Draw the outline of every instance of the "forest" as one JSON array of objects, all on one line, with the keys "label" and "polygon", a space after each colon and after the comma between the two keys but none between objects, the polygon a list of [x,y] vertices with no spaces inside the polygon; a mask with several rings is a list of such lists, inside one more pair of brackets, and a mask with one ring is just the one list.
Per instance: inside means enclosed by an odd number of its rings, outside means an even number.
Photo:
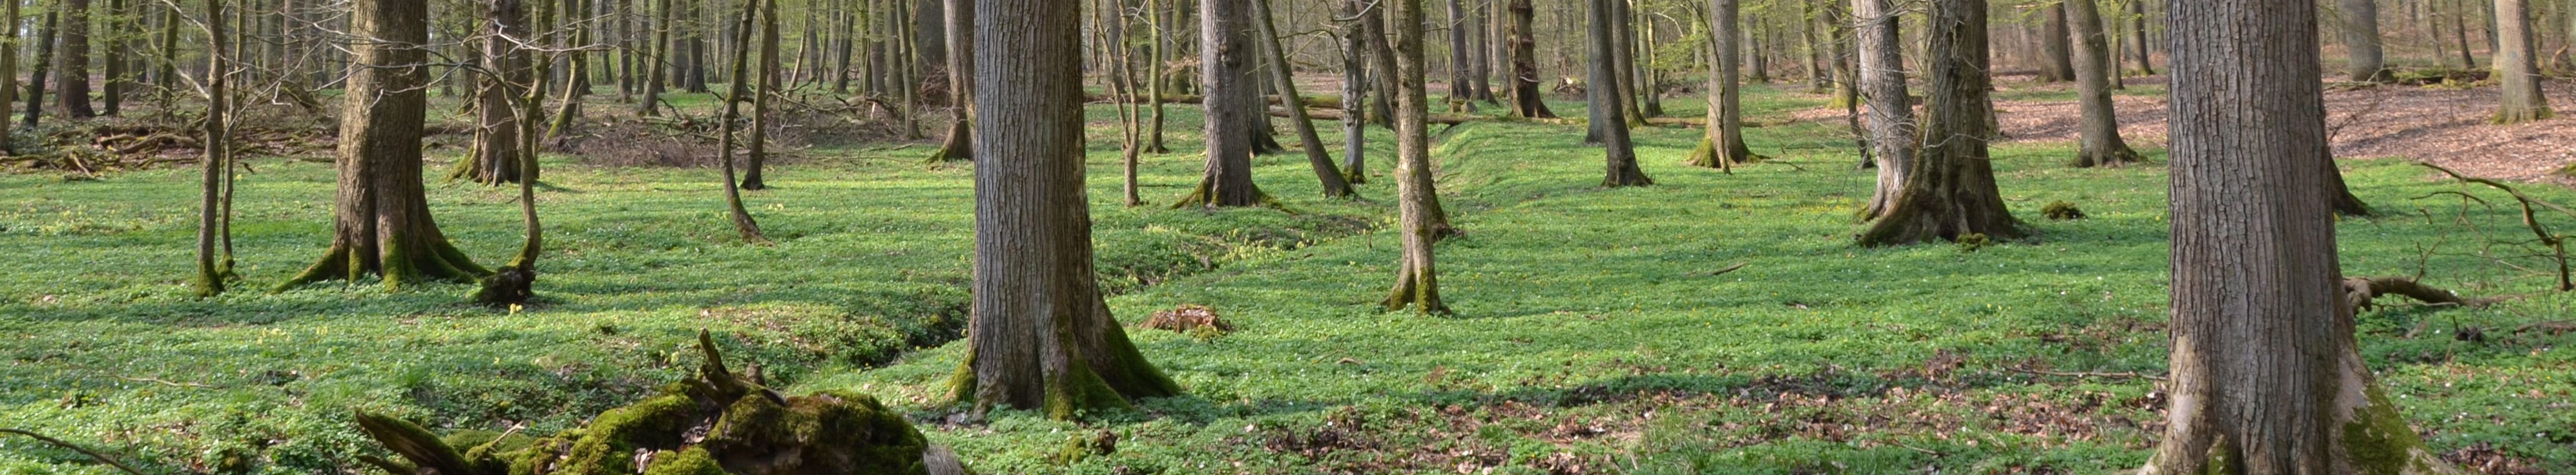
[{"label": "forest", "polygon": [[2575,0],[0,0],[0,361],[0,474],[684,475],[1057,473],[1862,474],[2576,474],[2576,156],[2576,122],[2551,109],[2576,99]]}]

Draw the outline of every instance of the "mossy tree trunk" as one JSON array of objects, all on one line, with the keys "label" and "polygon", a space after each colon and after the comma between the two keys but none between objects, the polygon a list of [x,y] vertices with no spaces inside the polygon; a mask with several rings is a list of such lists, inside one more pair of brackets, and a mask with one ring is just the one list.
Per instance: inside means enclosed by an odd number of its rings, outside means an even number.
[{"label": "mossy tree trunk", "polygon": [[1059,0],[975,0],[974,7],[984,19],[974,31],[976,62],[1014,67],[978,68],[974,107],[979,108],[975,148],[984,156],[975,168],[976,248],[967,359],[952,380],[956,400],[973,403],[978,412],[997,406],[1041,411],[1055,419],[1072,419],[1091,411],[1129,406],[1133,399],[1178,395],[1181,389],[1145,360],[1112,317],[1097,287],[1085,185],[1079,3]]},{"label": "mossy tree trunk", "polygon": [[422,140],[426,110],[428,7],[422,2],[402,0],[356,0],[352,3],[350,32],[360,40],[352,43],[355,65],[346,83],[346,104],[341,125],[333,242],[322,258],[279,289],[322,280],[343,279],[354,281],[368,274],[379,275],[389,289],[399,290],[410,284],[430,280],[467,281],[489,273],[461,253],[445,238],[430,214],[422,182]]},{"label": "mossy tree trunk", "polygon": [[1998,240],[2022,237],[2021,225],[2008,211],[1996,186],[1987,142],[1992,138],[1987,13],[1985,0],[1944,0],[1933,3],[1928,23],[1926,118],[1921,151],[1887,210],[1860,236],[1859,243],[1870,246],[1912,244],[1936,239],[1953,240],[1976,233]]},{"label": "mossy tree trunk", "polygon": [[2144,160],[2120,138],[2111,95],[2112,81],[2118,73],[2116,62],[2112,56],[2095,0],[2064,0],[2070,7],[2067,12],[2073,25],[2076,73],[2079,93],[2080,125],[2080,144],[2076,165],[2080,167],[2115,166]]},{"label": "mossy tree trunk", "polygon": [[1173,204],[1175,208],[1195,206],[1228,207],[1260,205],[1265,197],[1252,181],[1251,158],[1254,153],[1255,122],[1251,116],[1260,113],[1258,90],[1247,75],[1256,56],[1251,39],[1249,0],[1202,0],[1200,30],[1203,46],[1200,53],[1204,99],[1205,174],[1193,191]]},{"label": "mossy tree trunk", "polygon": [[479,2],[486,28],[482,35],[482,64],[488,73],[478,75],[475,89],[477,124],[474,141],[467,159],[461,161],[449,176],[491,185],[521,181],[519,161],[532,158],[522,156],[520,119],[516,100],[529,94],[535,79],[529,50],[521,46],[522,42],[535,40],[529,29],[528,6],[521,0],[484,0]]},{"label": "mossy tree trunk", "polygon": [[1270,64],[1268,70],[1281,97],[1311,168],[1318,177],[1324,196],[1337,198],[1354,196],[1350,185],[1336,167],[1312,122],[1306,113],[1302,98],[1294,85],[1292,69],[1272,18],[1271,0],[1252,0],[1258,3],[1254,8],[1255,38],[1264,59]]},{"label": "mossy tree trunk", "polygon": [[943,13],[946,29],[947,64],[951,106],[948,128],[942,147],[929,158],[934,162],[952,160],[972,160],[974,156],[972,149],[971,102],[974,69],[971,39],[971,28],[975,21],[970,0],[943,0],[946,4]]},{"label": "mossy tree trunk", "polygon": [[751,93],[751,83],[758,79],[744,80],[751,77],[749,66],[751,35],[759,25],[755,22],[760,16],[759,3],[765,0],[750,0],[741,13],[732,40],[731,65],[728,76],[735,79],[727,82],[728,90],[720,100],[723,104],[720,118],[719,151],[723,181],[722,188],[730,219],[740,238],[747,242],[763,244],[769,243],[742,202],[736,180],[734,151],[741,120],[741,105]]},{"label": "mossy tree trunk", "polygon": [[2069,26],[2067,21],[2064,0],[2046,3],[2039,13],[2043,20],[2043,34],[2041,40],[2042,52],[2039,80],[2043,82],[2056,82],[2074,80],[2076,72],[2072,63]]},{"label": "mossy tree trunk", "polygon": [[[1432,245],[1447,226],[1445,216],[1440,213],[1433,177],[1427,127],[1429,114],[1423,67],[1422,0],[1379,0],[1380,8],[1390,1],[1394,3],[1391,23],[1396,25],[1394,77],[1398,85],[1396,95],[1396,137],[1399,219],[1402,247],[1397,281],[1382,306],[1389,310],[1401,310],[1409,307],[1426,314],[1444,314],[1450,312],[1440,295]],[[1516,4],[1525,9],[1525,0],[1516,0]]]},{"label": "mossy tree trunk", "polygon": [[96,112],[89,103],[90,85],[88,68],[91,56],[89,50],[91,0],[64,0],[58,5],[65,14],[60,29],[60,63],[56,75],[59,90],[58,99],[63,114],[68,118],[81,119],[96,116]]},{"label": "mossy tree trunk", "polygon": [[2497,124],[2514,124],[2548,119],[2554,115],[2540,89],[2541,76],[2537,64],[2537,48],[2526,0],[2494,0],[2496,35],[2499,44],[2494,54],[2496,73],[2500,77],[2502,100],[2498,112],[2490,121]]},{"label": "mossy tree trunk", "polygon": [[1510,76],[1507,80],[1513,116],[1525,118],[1553,118],[1558,117],[1545,105],[1535,50],[1536,41],[1532,23],[1535,12],[1530,0],[1511,0],[1507,9],[1510,15],[1506,36],[1510,59]]},{"label": "mossy tree trunk", "polygon": [[[229,86],[225,55],[209,54],[208,70],[216,73],[207,75],[204,83],[208,94],[207,112],[203,121],[203,169],[200,220],[197,236],[197,277],[192,281],[197,297],[211,297],[226,291],[227,279],[217,261],[218,232],[223,228],[221,200],[224,178],[230,171],[229,152],[228,114]],[[208,46],[210,51],[224,51],[223,22],[207,22],[211,40]],[[221,18],[224,6],[221,0],[207,0],[206,7],[210,17]],[[12,48],[0,48],[0,61],[10,62],[7,73],[14,73],[14,52]],[[6,18],[16,18],[20,2],[10,1]],[[14,34],[15,20],[8,27]],[[6,128],[5,122],[0,122],[0,129]]]},{"label": "mossy tree trunk", "polygon": [[1868,140],[1875,149],[1873,154],[1877,177],[1873,195],[1860,214],[1865,219],[1875,219],[1885,215],[1909,178],[1915,163],[1916,145],[1920,143],[1916,135],[1916,126],[1901,55],[1902,39],[1899,29],[1901,19],[1890,0],[1853,0],[1853,21],[1857,22],[1859,91],[1866,95]]},{"label": "mossy tree trunk", "polygon": [[2371,377],[2357,350],[2352,306],[2341,285],[2335,230],[2329,211],[2331,168],[2323,167],[2326,139],[2314,0],[2239,0],[2222,2],[2174,2],[2171,9],[2172,197],[2172,314],[2168,425],[2141,475],[2217,473],[2351,473],[2396,474],[2457,473],[2426,448]]},{"label": "mossy tree trunk", "polygon": [[[1601,185],[1605,187],[1641,186],[1650,185],[1654,182],[1643,173],[1638,164],[1628,128],[1623,126],[1600,127],[1606,158],[1606,175]],[[1616,34],[1616,4],[1627,0],[1591,0],[1589,25],[1592,55],[1597,58],[1610,56],[1613,50],[1622,47]],[[1624,110],[1624,103],[1631,98],[1611,88],[1594,87],[1587,91],[1589,106],[1595,120],[1604,120],[1604,112]],[[1616,80],[1616,70],[1619,66],[1610,61],[1596,61],[1591,62],[1590,80],[1597,84]]]},{"label": "mossy tree trunk", "polygon": [[1740,72],[1741,6],[1739,0],[1710,0],[1711,47],[1713,72],[1708,79],[1707,127],[1700,142],[1686,159],[1686,164],[1731,171],[1732,165],[1761,159],[1750,151],[1742,136],[1742,125]]}]

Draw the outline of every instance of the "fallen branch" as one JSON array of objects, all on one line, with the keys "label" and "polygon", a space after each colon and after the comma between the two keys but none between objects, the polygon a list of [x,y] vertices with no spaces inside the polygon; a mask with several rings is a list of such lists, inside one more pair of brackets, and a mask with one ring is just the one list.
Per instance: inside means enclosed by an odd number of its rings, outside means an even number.
[{"label": "fallen branch", "polygon": [[104,454],[86,448],[82,446],[29,431],[7,428],[0,428],[0,433],[23,435],[34,439],[78,452],[98,461],[115,467],[127,473],[135,475],[146,475],[145,473]]},{"label": "fallen branch", "polygon": [[2345,279],[2343,283],[2349,303],[2356,309],[2370,309],[2378,297],[2390,295],[2404,296],[2432,306],[2483,306],[2494,302],[2490,299],[2464,299],[2450,291],[2423,284],[2413,278],[2401,277],[2354,277]]},{"label": "fallen branch", "polygon": [[2037,375],[2068,377],[2087,377],[2121,379],[2144,379],[2158,381],[2163,381],[2168,379],[2164,376],[2144,374],[2133,372],[2064,372],[2030,369],[2018,367],[2005,367],[2006,371]]},{"label": "fallen branch", "polygon": [[1739,270],[1747,266],[1750,262],[1740,262],[1718,270],[1709,272],[1705,275],[1710,276],[1717,276]]}]

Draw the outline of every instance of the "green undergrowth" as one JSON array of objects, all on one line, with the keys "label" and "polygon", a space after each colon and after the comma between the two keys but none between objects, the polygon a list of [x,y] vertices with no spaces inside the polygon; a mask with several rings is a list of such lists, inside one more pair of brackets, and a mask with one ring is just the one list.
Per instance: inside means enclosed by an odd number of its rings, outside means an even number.
[{"label": "green undergrowth", "polygon": [[[1580,126],[1489,120],[1433,130],[1442,198],[1461,234],[1439,244],[1440,285],[1454,317],[1380,311],[1397,262],[1387,131],[1371,127],[1370,178],[1357,203],[1321,199],[1301,156],[1259,157],[1255,180],[1286,208],[1209,211],[1120,206],[1114,117],[1105,104],[1092,107],[1090,185],[1101,273],[1113,313],[1130,324],[1183,304],[1207,305],[1235,330],[1216,338],[1129,327],[1137,347],[1188,393],[1069,423],[1007,410],[978,421],[954,416],[941,391],[964,345],[932,345],[957,331],[972,245],[969,166],[920,166],[928,146],[817,146],[808,161],[770,171],[774,189],[745,195],[778,246],[746,246],[729,237],[711,171],[555,166],[539,202],[550,227],[541,305],[513,314],[462,305],[463,285],[399,294],[324,286],[198,302],[185,297],[194,176],[188,169],[133,173],[80,184],[0,175],[0,330],[26,337],[0,345],[0,418],[174,469],[239,458],[246,472],[301,473],[347,466],[366,446],[345,417],[350,406],[410,415],[439,429],[558,431],[599,410],[633,402],[689,368],[689,333],[700,326],[734,334],[727,352],[756,363],[786,392],[846,391],[880,398],[982,473],[1684,473],[2105,472],[2137,467],[2159,434],[2162,394],[2145,378],[2042,376],[2019,370],[2161,374],[2165,353],[2167,220],[2163,150],[2142,150],[2153,163],[2116,169],[2067,169],[2072,143],[2002,143],[1994,155],[2006,204],[2040,235],[1964,253],[1950,244],[1866,249],[1850,244],[1874,175],[1861,169],[1840,121],[1792,122],[1789,113],[1825,103],[1789,85],[1747,88],[1748,142],[1773,160],[1724,173],[1680,165],[1701,132],[1677,127],[1638,130],[1639,159],[1657,186],[1601,190],[1602,151],[1579,145]],[[2352,275],[2408,275],[2473,296],[2519,297],[2488,308],[2440,310],[2391,302],[2360,317],[2362,349],[2396,408],[2437,452],[2483,449],[2558,472],[2575,470],[2576,336],[2516,328],[2566,317],[2576,298],[2544,291],[2550,279],[2475,254],[2507,255],[2489,240],[2528,240],[2513,209],[2470,206],[2437,191],[2465,190],[2394,159],[2343,162],[2355,193],[2389,216],[2341,221],[2343,267]],[[245,179],[240,231],[245,276],[280,279],[320,251],[327,224],[328,167],[267,162]],[[451,185],[430,191],[442,223],[470,255],[497,260],[516,245],[515,209],[504,191]],[[1175,154],[1145,157],[1143,197],[1167,205],[1198,179],[1197,113],[1180,105],[1168,130]],[[101,471],[71,453],[0,438],[0,471]],[[2040,208],[2060,200],[2083,208],[2087,220],[2046,221]],[[2536,183],[2526,193],[2576,204],[2576,192]],[[1667,98],[1668,115],[1699,116],[1698,100]]]}]

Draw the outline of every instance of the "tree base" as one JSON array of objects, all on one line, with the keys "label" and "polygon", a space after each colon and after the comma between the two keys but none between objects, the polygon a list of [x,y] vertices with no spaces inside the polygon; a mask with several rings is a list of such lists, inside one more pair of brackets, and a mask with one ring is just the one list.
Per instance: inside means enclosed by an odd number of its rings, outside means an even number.
[{"label": "tree base", "polygon": [[475,303],[496,307],[506,307],[526,304],[533,299],[532,287],[537,275],[533,269],[523,269],[517,266],[504,266],[492,274],[480,279],[480,287],[474,297]]},{"label": "tree base", "polygon": [[1739,150],[1732,154],[1732,159],[1721,163],[1713,140],[1703,138],[1699,142],[1685,159],[1684,164],[1689,166],[1727,170],[1731,173],[1732,165],[1745,164],[1761,161],[1768,161],[1771,157],[1751,153],[1749,149]]},{"label": "tree base", "polygon": [[2145,162],[2143,156],[2123,144],[2115,144],[2106,151],[2090,149],[2082,150],[2072,165],[2081,168],[2117,168],[2127,164]]},{"label": "tree base", "polygon": [[2490,118],[2489,123],[2496,125],[2509,125],[2546,120],[2554,117],[2554,112],[2549,106],[2545,106],[2517,108],[2507,108]]},{"label": "tree base", "polygon": [[440,240],[429,243],[427,252],[414,252],[397,247],[387,247],[375,261],[377,267],[373,268],[346,243],[335,243],[324,256],[304,271],[277,286],[273,293],[316,282],[344,279],[354,283],[369,273],[379,274],[388,289],[398,291],[414,281],[445,281],[459,283],[470,283],[493,272],[475,264],[450,243]]}]

